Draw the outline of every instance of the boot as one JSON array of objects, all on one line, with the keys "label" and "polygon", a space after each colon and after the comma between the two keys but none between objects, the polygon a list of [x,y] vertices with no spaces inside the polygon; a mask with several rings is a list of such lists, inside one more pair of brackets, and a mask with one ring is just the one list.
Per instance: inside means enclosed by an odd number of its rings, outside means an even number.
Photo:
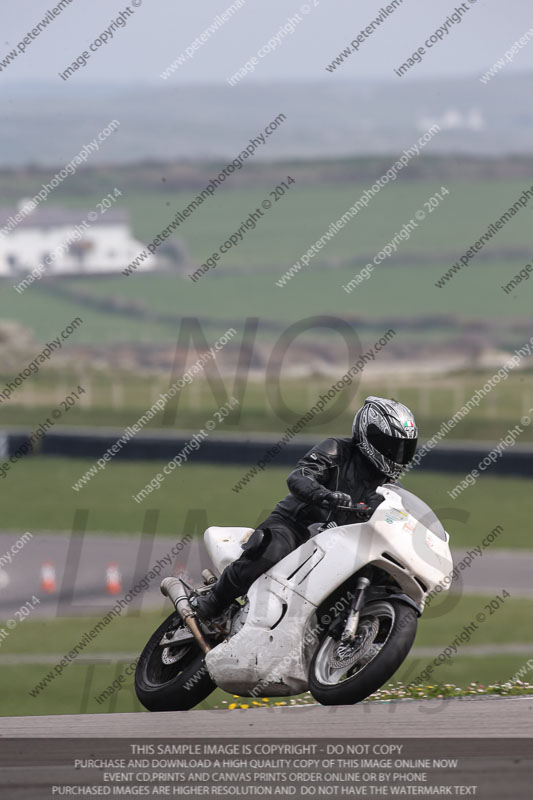
[{"label": "boot", "polygon": [[244,590],[236,585],[232,579],[232,565],[230,565],[222,574],[210,591],[204,594],[191,598],[190,605],[197,615],[204,621],[208,621],[221,615],[234,599],[243,593]]},{"label": "boot", "polygon": [[218,599],[213,590],[208,592],[208,593],[196,596],[190,598],[190,606],[197,616],[203,621],[208,622],[213,619],[220,616],[228,604],[224,604]]}]

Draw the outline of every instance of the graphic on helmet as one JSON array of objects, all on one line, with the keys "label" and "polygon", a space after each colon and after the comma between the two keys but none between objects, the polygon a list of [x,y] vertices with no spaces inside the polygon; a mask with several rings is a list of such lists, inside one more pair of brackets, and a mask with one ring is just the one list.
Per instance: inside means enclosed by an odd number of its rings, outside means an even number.
[{"label": "graphic on helmet", "polygon": [[404,467],[410,463],[415,453],[418,440],[418,431],[412,412],[402,403],[384,398],[368,396],[354,418],[352,433],[354,441],[361,450],[377,468],[391,478],[397,478]]}]

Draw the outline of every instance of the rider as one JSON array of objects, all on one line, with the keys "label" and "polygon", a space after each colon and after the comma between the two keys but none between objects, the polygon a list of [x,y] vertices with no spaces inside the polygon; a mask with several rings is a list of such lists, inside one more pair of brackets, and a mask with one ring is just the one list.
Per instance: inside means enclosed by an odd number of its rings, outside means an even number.
[{"label": "rider", "polygon": [[214,587],[207,593],[191,599],[191,604],[199,617],[206,620],[216,617],[236,598],[245,595],[249,587],[258,577],[307,540],[310,536],[309,525],[318,522],[328,522],[338,507],[355,507],[362,519],[368,519],[384,498],[375,491],[383,483],[395,481],[414,455],[417,443],[418,431],[412,412],[404,405],[394,400],[369,396],[356,414],[353,423],[351,438],[328,438],[311,449],[298,463],[287,479],[290,494],[279,502],[267,519],[255,530],[243,547],[243,554],[225,569]]}]

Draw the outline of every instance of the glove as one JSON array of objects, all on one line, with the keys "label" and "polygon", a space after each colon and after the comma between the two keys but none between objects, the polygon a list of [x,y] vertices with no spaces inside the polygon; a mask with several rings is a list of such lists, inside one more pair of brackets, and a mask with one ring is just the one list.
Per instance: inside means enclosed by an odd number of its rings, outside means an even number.
[{"label": "glove", "polygon": [[348,494],[341,492],[329,492],[325,497],[322,502],[323,507],[334,509],[340,507],[338,506],[343,506],[351,508],[353,507],[353,503],[351,498]]}]

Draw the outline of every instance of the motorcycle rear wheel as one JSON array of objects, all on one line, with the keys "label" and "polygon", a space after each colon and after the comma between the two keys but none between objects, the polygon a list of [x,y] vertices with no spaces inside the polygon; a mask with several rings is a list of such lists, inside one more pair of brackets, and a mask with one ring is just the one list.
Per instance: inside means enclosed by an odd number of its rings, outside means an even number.
[{"label": "motorcycle rear wheel", "polygon": [[310,693],[322,705],[351,705],[361,701],[379,689],[394,673],[404,661],[413,643],[417,629],[417,616],[415,610],[401,601],[391,599],[371,603],[362,610],[356,643],[351,658],[349,647],[341,648],[338,642],[325,631],[311,661],[308,678]]},{"label": "motorcycle rear wheel", "polygon": [[203,653],[195,641],[189,642],[165,648],[161,643],[164,635],[176,630],[184,628],[184,624],[178,613],[174,612],[161,624],[148,641],[138,661],[135,674],[135,688],[138,699],[147,710],[155,712],[189,710],[209,696],[216,687],[207,670]]}]

